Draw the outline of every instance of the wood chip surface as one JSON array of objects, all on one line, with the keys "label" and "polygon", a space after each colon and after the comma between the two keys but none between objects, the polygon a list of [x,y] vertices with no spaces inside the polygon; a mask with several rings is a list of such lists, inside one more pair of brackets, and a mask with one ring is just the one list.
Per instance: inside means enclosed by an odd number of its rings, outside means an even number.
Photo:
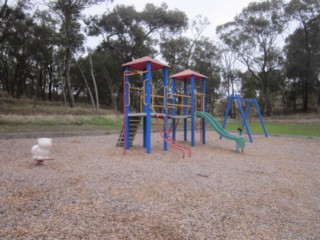
[{"label": "wood chip surface", "polygon": [[[54,138],[50,156],[56,159],[39,165],[33,160],[30,151],[32,145],[36,144],[36,139],[20,139],[0,140],[0,239],[180,239],[320,239],[320,139],[253,136],[254,143],[247,142],[244,152],[235,153],[235,143],[225,139],[220,140],[215,132],[207,132],[207,145],[200,144],[198,133],[196,144],[192,149],[192,157],[181,158],[181,152],[170,148],[168,152],[163,151],[163,143],[158,133],[152,135],[152,154],[146,154],[142,144],[142,135],[137,135],[132,148],[123,157],[123,149],[115,147],[118,135]],[[182,139],[182,134],[178,133],[178,139]]]}]

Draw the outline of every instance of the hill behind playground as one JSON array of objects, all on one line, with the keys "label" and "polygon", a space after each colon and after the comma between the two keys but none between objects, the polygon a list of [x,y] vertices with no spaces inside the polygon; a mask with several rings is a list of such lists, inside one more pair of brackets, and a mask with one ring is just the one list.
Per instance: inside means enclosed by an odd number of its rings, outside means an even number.
[{"label": "hill behind playground", "polygon": [[[62,102],[44,101],[39,101],[35,102],[29,99],[15,99],[2,97],[0,100],[0,133],[48,132],[89,131],[106,131],[118,133],[122,126],[122,114],[118,111],[113,110],[103,107],[99,110],[93,109],[92,105],[82,103],[77,104],[75,108],[71,108]],[[292,135],[316,137],[320,137],[320,115],[313,113],[293,113],[284,115],[275,115],[271,117],[264,117],[264,121],[266,125],[269,134],[284,135]],[[252,134],[263,134],[262,129],[258,118],[253,117],[249,119],[249,124]],[[236,132],[241,123],[241,119],[230,119],[230,117],[226,127],[228,131]],[[222,124],[222,115],[216,117]]]}]

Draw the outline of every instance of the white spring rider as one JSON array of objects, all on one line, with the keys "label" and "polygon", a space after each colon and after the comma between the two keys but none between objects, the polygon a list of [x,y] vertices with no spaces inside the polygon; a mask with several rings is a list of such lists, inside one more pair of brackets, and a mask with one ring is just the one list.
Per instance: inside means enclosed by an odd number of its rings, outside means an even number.
[{"label": "white spring rider", "polygon": [[52,145],[52,139],[50,138],[38,138],[37,140],[38,144],[34,145],[33,146],[31,150],[32,155],[34,160],[38,161],[38,163],[41,163],[46,160],[54,160],[54,158],[49,157],[50,153],[50,149]]}]

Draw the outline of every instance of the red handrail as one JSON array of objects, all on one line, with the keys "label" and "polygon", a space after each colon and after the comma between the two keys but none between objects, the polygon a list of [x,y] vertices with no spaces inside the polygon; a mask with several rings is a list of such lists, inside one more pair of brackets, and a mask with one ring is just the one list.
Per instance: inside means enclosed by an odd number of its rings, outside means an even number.
[{"label": "red handrail", "polygon": [[[156,114],[156,121],[157,129],[160,134],[160,135],[165,142],[169,144],[168,145],[175,149],[176,149],[182,152],[183,154],[183,159],[185,155],[185,151],[188,151],[189,153],[189,157],[191,157],[191,150],[190,148],[177,143],[177,142],[173,140],[166,129],[166,126],[164,121],[163,125],[159,124],[159,119],[161,116],[164,120],[164,116],[160,114]],[[160,125],[164,127],[164,130],[161,130]],[[165,132],[167,134],[167,138],[164,137]]]}]

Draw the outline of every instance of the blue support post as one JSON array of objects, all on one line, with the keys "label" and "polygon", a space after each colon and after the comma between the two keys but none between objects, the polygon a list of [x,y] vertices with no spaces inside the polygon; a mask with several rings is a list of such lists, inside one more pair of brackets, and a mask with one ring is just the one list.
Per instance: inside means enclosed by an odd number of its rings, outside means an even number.
[{"label": "blue support post", "polygon": [[[184,103],[183,113],[184,115],[188,115],[188,106],[187,108],[188,103],[188,99],[187,97],[183,97],[183,105]],[[184,141],[187,141],[187,120],[185,117],[184,122]],[[188,95],[188,91],[187,80],[184,80],[184,95],[186,96]]]},{"label": "blue support post", "polygon": [[261,124],[264,132],[265,137],[268,137],[267,131],[265,125],[261,114],[260,109],[259,107],[256,99],[254,99],[254,103],[256,107],[256,108],[260,121]]},{"label": "blue support post", "polygon": [[195,92],[195,78],[193,74],[191,77],[191,146],[195,146]]},{"label": "blue support post", "polygon": [[[168,137],[167,131],[169,130],[167,129],[168,123],[168,69],[169,68],[165,67],[163,69],[163,76],[164,94],[164,115],[165,113],[164,122],[164,126],[165,130],[164,134],[164,138],[167,139]],[[164,150],[167,151],[168,149],[168,144],[165,140],[164,142]]]},{"label": "blue support post", "polygon": [[[176,104],[176,95],[175,97],[176,91],[176,80],[172,78],[171,81],[171,86],[172,98],[173,96],[172,100],[172,104]],[[172,138],[175,142],[176,138],[176,121],[173,117],[172,122]],[[176,116],[176,106],[174,106],[171,111],[172,116]]]},{"label": "blue support post", "polygon": [[[124,134],[125,134],[125,149],[129,149],[130,147],[130,133],[129,135],[130,130],[129,119],[128,115],[130,111],[129,101],[129,87],[128,87],[130,82],[130,78],[129,76],[125,76],[125,84],[124,88],[125,90],[123,94],[125,94],[125,105],[124,109],[125,113],[125,130],[126,130]],[[128,68],[127,66],[125,71],[128,72],[129,70],[129,66]]]},{"label": "blue support post", "polygon": [[226,124],[229,114],[232,104],[232,103],[234,99],[234,95],[231,95],[229,98],[226,111],[225,114],[223,123],[222,128],[225,128]]},{"label": "blue support post", "polygon": [[[227,120],[232,103],[234,99],[236,99],[239,110],[242,120],[242,127],[241,125],[242,132],[244,127],[246,128],[247,134],[249,138],[250,142],[253,142],[252,136],[247,122],[247,118],[248,118],[251,106],[251,104],[254,104],[256,108],[264,133],[265,137],[269,137],[268,136],[266,129],[260,110],[256,99],[254,98],[250,99],[246,99],[242,98],[238,95],[231,95],[229,99],[222,127],[225,128]],[[246,112],[244,113],[242,106],[241,101],[248,103],[248,104],[246,108]],[[221,140],[222,136],[220,136]]]},{"label": "blue support post", "polygon": [[242,106],[240,99],[238,95],[236,95],[236,98],[235,96],[237,102],[240,113],[243,120],[244,125],[247,131],[247,132],[250,142],[253,142],[249,127],[247,123],[246,119]]},{"label": "blue support post", "polygon": [[146,153],[151,153],[151,108],[150,110],[151,102],[151,81],[152,83],[151,74],[152,69],[151,66],[151,62],[147,62],[146,69],[147,71],[146,76],[145,89],[145,100],[146,104],[145,108],[146,114],[146,138]]},{"label": "blue support post", "polygon": [[[248,118],[249,114],[251,105],[250,102],[249,103],[246,108],[245,117],[246,121]],[[241,129],[242,130],[243,130],[245,123],[244,125],[244,120],[242,120],[242,124]],[[241,130],[240,134],[241,135],[242,135],[242,131]]]},{"label": "blue support post", "polygon": [[[206,123],[204,118],[202,118],[202,144],[206,144]],[[201,85],[201,90],[202,94],[206,94],[206,79],[204,78],[202,78]],[[201,111],[206,112],[206,98],[205,96],[201,96],[203,97],[202,102],[203,105]]]},{"label": "blue support post", "polygon": [[[227,107],[224,118],[222,126],[223,130],[226,126],[226,125],[229,114],[232,104],[232,103],[234,99],[234,95],[232,95],[234,94],[230,95],[228,102]],[[222,139],[222,136],[220,136],[220,139]]]}]

